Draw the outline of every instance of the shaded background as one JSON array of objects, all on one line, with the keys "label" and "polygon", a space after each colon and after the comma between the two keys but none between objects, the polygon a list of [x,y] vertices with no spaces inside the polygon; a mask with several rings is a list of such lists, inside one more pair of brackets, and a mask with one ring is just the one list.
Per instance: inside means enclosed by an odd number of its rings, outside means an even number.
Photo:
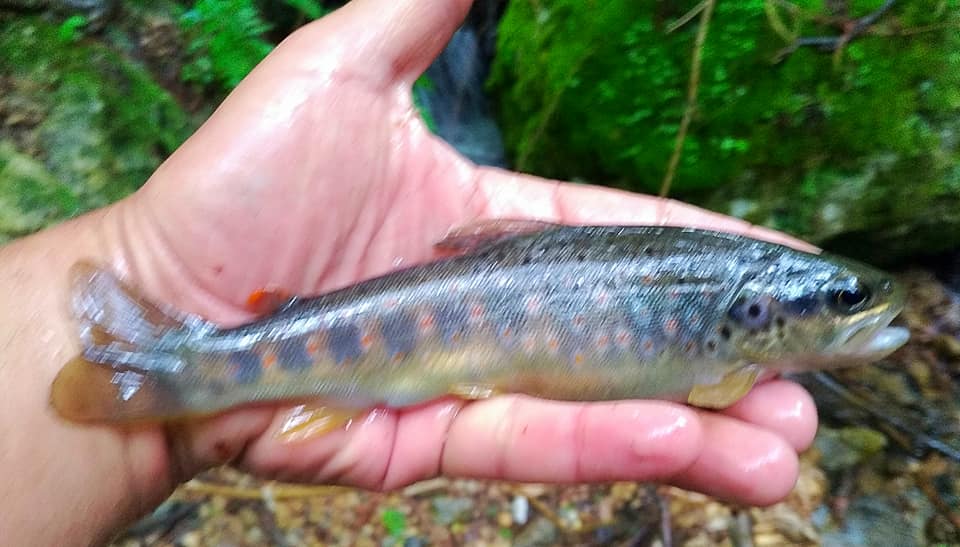
[{"label": "shaded background", "polygon": [[[118,544],[507,544],[870,545],[960,544],[959,418],[957,380],[960,376],[960,161],[960,0],[731,0],[707,1],[478,0],[465,25],[414,88],[416,102],[431,129],[478,163],[503,166],[540,175],[668,195],[803,237],[829,249],[895,269],[911,287],[912,300],[901,321],[913,330],[912,344],[875,367],[802,379],[815,393],[826,423],[804,460],[801,481],[788,502],[765,510],[734,508],[674,489],[628,484],[563,488],[440,479],[392,495],[264,484],[229,470],[217,470],[188,485]],[[201,0],[194,2],[114,0],[0,0],[0,243],[129,195],[209,115],[223,97],[288,33],[338,6],[316,0]]]}]

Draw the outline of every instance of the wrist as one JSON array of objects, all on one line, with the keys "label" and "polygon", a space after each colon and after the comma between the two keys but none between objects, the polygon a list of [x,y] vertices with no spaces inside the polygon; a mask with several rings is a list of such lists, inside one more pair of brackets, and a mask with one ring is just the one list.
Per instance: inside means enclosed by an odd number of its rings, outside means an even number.
[{"label": "wrist", "polygon": [[4,450],[0,452],[0,471],[4,472],[7,496],[0,501],[0,528],[14,535],[4,538],[14,544],[84,545],[104,540],[118,528],[161,500],[172,488],[164,436],[157,428],[132,432],[100,427],[79,426],[61,420],[48,405],[51,382],[63,364],[80,351],[69,305],[67,275],[72,264],[82,259],[122,267],[126,254],[120,233],[125,203],[120,203],[0,248],[0,385],[8,387],[0,402],[0,424]]}]

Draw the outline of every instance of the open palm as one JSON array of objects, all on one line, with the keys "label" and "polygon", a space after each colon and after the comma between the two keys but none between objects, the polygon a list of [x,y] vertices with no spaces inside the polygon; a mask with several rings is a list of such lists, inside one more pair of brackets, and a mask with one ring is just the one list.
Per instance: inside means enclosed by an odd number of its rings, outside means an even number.
[{"label": "open palm", "polygon": [[[787,240],[738,221],[671,202],[614,191],[542,180],[472,165],[427,131],[412,104],[410,85],[438,52],[468,9],[468,0],[358,1],[292,35],[236,89],[209,121],[159,169],[143,189],[114,209],[123,244],[113,264],[154,298],[228,325],[251,318],[243,303],[251,292],[264,287],[309,296],[433,257],[431,245],[450,229],[486,217],[531,217],[569,223],[667,223],[704,226]],[[438,474],[540,481],[661,480],[749,503],[770,503],[786,495],[797,477],[796,451],[809,445],[816,425],[815,410],[807,394],[795,384],[773,380],[724,413],[711,413],[656,401],[584,404],[542,401],[517,395],[470,403],[448,399],[412,409],[377,409],[345,430],[294,444],[282,443],[271,434],[282,419],[283,409],[244,409],[178,430],[137,432],[163,438],[160,457],[181,481],[204,466],[231,460],[257,473],[282,479],[350,484],[370,488],[390,488]]]}]

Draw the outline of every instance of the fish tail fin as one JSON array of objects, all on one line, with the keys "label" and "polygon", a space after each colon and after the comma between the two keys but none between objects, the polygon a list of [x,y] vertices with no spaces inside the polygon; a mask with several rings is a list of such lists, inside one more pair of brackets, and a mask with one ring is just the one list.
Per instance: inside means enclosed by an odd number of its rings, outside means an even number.
[{"label": "fish tail fin", "polygon": [[210,324],[197,317],[162,308],[157,304],[150,302],[135,289],[127,285],[111,272],[88,263],[79,263],[71,270],[73,312],[79,324],[79,333],[85,359],[93,362],[133,368],[145,372],[178,372],[184,365],[174,350],[188,339],[200,335]]},{"label": "fish tail fin", "polygon": [[73,422],[101,424],[110,423],[136,424],[141,423],[157,423],[171,419],[185,417],[190,414],[174,387],[162,377],[141,372],[131,369],[118,369],[88,360],[81,356],[69,361],[59,372],[53,382],[50,395],[50,404],[60,417]]},{"label": "fish tail fin", "polygon": [[187,366],[179,349],[185,341],[204,335],[204,329],[212,328],[211,324],[199,318],[163,308],[149,301],[109,271],[87,263],[79,263],[71,271],[73,313],[78,323],[83,354],[67,363],[55,380],[51,396],[52,405],[64,418],[84,422],[111,422],[156,421],[185,413],[171,380]]}]

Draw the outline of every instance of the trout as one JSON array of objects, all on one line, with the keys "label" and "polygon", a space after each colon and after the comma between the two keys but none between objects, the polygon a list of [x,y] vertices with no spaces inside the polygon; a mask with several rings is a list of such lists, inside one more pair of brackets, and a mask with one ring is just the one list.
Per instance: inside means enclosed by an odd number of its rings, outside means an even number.
[{"label": "trout", "polygon": [[150,302],[107,270],[79,264],[73,274],[73,306],[78,322],[83,354],[66,365],[52,385],[52,406],[68,420],[101,423],[152,422],[215,414],[245,404],[284,401],[316,401],[333,408],[357,411],[375,406],[404,407],[448,395],[479,399],[498,393],[522,393],[549,399],[586,401],[646,398],[679,401],[707,408],[724,408],[744,396],[764,371],[791,372],[869,363],[888,355],[907,341],[907,329],[889,326],[904,304],[904,291],[889,275],[861,263],[828,254],[813,254],[742,236],[697,229],[638,226],[565,226],[523,221],[494,224],[448,237],[441,245],[460,254],[404,269],[314,297],[293,299],[274,312],[232,329]]}]

